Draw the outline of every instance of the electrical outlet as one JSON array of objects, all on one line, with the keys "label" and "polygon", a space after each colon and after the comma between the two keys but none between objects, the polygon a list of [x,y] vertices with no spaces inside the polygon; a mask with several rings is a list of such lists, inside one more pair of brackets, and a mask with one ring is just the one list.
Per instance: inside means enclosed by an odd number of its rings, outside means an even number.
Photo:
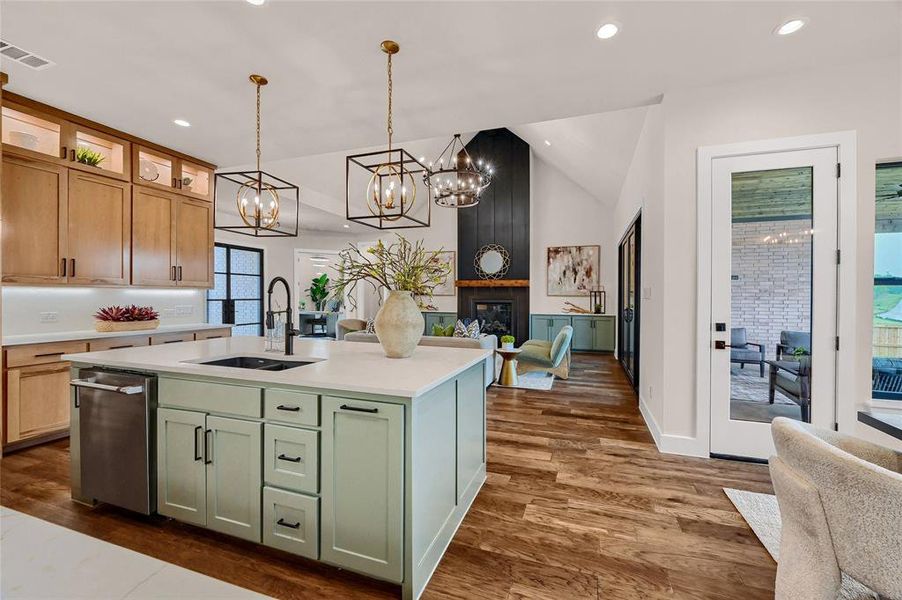
[{"label": "electrical outlet", "polygon": [[59,318],[59,312],[41,312],[40,315],[40,319],[39,319],[41,323],[54,323],[58,322]]},{"label": "electrical outlet", "polygon": [[172,317],[176,316],[176,309],[172,308],[164,308],[162,312],[162,316],[165,317]]},{"label": "electrical outlet", "polygon": [[179,305],[175,307],[176,315],[179,316],[188,316],[193,314],[193,305]]}]

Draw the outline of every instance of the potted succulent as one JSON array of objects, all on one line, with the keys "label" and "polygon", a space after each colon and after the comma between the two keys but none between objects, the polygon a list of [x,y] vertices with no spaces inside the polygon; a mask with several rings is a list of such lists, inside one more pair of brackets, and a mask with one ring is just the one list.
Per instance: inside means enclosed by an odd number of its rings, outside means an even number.
[{"label": "potted succulent", "polygon": [[76,149],[76,161],[79,163],[91,166],[98,166],[106,158],[99,152],[94,151],[89,148],[81,146]]},{"label": "potted succulent", "polygon": [[507,350],[514,350],[515,337],[511,335],[503,335],[500,339],[502,349]]},{"label": "potted succulent", "polygon": [[347,297],[351,307],[356,309],[356,298],[353,292],[359,283],[366,282],[381,296],[382,290],[388,290],[387,297],[380,308],[374,320],[376,334],[386,355],[392,358],[405,358],[411,356],[423,334],[425,323],[417,302],[432,298],[436,286],[442,284],[450,273],[450,266],[444,261],[438,259],[443,250],[426,251],[421,240],[413,243],[396,233],[397,240],[389,244],[380,241],[364,251],[352,244],[339,253],[338,277],[331,287],[332,297],[341,298]]},{"label": "potted succulent", "polygon": [[140,307],[135,305],[125,306],[111,306],[99,309],[94,315],[95,321],[95,329],[99,332],[111,332],[156,329],[159,325],[159,313],[149,306]]}]

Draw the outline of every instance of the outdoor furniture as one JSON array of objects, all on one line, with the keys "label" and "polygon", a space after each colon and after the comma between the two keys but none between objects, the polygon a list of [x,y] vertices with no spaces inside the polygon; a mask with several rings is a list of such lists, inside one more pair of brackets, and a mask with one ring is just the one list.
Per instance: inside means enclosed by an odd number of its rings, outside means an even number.
[{"label": "outdoor furniture", "polygon": [[367,321],[362,319],[347,318],[339,320],[336,325],[336,339],[340,341],[344,339],[345,335],[352,332],[365,330],[367,325]]},{"label": "outdoor furniture", "polygon": [[770,368],[769,391],[769,403],[774,404],[776,389],[799,405],[801,409],[801,419],[807,423],[810,419],[810,357],[803,356],[796,360],[770,360],[766,361]]},{"label": "outdoor furniture", "polygon": [[502,357],[503,362],[498,381],[498,384],[502,386],[515,386],[519,385],[517,371],[517,356],[521,353],[521,349],[503,349],[499,348],[494,351]]},{"label": "outdoor furniture", "polygon": [[520,348],[521,352],[517,360],[518,366],[516,371],[520,374],[533,371],[538,371],[551,373],[565,380],[569,377],[570,357],[570,349],[573,333],[573,327],[568,325],[563,327],[552,342],[541,340],[527,340]]},{"label": "outdoor furniture", "polygon": [[740,363],[741,370],[746,363],[751,364],[758,364],[760,377],[764,377],[765,361],[765,352],[764,345],[747,341],[747,330],[744,328],[731,328],[730,355],[730,363]]},{"label": "outdoor furniture", "polygon": [[874,357],[872,360],[872,383],[873,397],[883,399],[902,400],[902,358],[882,357]]},{"label": "outdoor furniture", "polygon": [[902,454],[848,435],[821,429],[781,417],[774,419],[771,429],[776,451],[769,461],[771,476],[779,505],[782,527],[775,591],[776,600],[834,600],[839,597],[844,572],[884,598],[902,598],[902,548],[898,533],[902,517]]},{"label": "outdoor furniture", "polygon": [[780,341],[776,347],[776,360],[781,360],[787,356],[793,356],[797,350],[801,350],[807,355],[811,355],[811,336],[809,332],[787,331],[783,330],[780,334]]}]

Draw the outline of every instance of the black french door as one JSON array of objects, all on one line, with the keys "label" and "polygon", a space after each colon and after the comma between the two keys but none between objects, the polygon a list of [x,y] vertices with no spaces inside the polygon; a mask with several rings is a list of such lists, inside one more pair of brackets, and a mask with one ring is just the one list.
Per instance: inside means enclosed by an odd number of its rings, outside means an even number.
[{"label": "black french door", "polygon": [[639,390],[639,349],[641,262],[641,214],[635,220],[624,235],[620,242],[618,256],[619,285],[618,290],[618,358],[634,389]]},{"label": "black french door", "polygon": [[214,287],[207,292],[207,322],[213,324],[233,324],[232,335],[263,336],[263,250],[228,244],[216,243],[214,250]]}]

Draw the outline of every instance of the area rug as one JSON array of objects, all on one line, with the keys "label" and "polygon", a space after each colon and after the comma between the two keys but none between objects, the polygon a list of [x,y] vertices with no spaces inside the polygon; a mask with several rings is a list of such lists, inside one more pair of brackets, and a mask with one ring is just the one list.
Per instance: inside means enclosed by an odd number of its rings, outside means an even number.
[{"label": "area rug", "polygon": [[512,386],[502,386],[497,384],[502,387],[533,390],[548,391],[552,389],[555,376],[554,375],[541,372],[530,372],[518,376],[518,385]]},{"label": "area rug", "polygon": [[[731,364],[731,398],[735,401],[740,401],[764,403],[769,403],[769,373],[765,369],[765,377],[760,377],[757,365],[746,365],[746,369],[741,369],[737,366]],[[780,404],[794,405],[793,401],[784,396],[780,391],[775,390],[775,403]]]},{"label": "area rug", "polygon": [[[724,488],[725,493],[762,543],[774,560],[779,562],[779,549],[781,529],[781,519],[777,500],[774,495],[744,491],[728,488]],[[877,600],[878,596],[868,588],[847,575],[843,574],[842,579],[842,590],[839,598],[843,600]]]}]

